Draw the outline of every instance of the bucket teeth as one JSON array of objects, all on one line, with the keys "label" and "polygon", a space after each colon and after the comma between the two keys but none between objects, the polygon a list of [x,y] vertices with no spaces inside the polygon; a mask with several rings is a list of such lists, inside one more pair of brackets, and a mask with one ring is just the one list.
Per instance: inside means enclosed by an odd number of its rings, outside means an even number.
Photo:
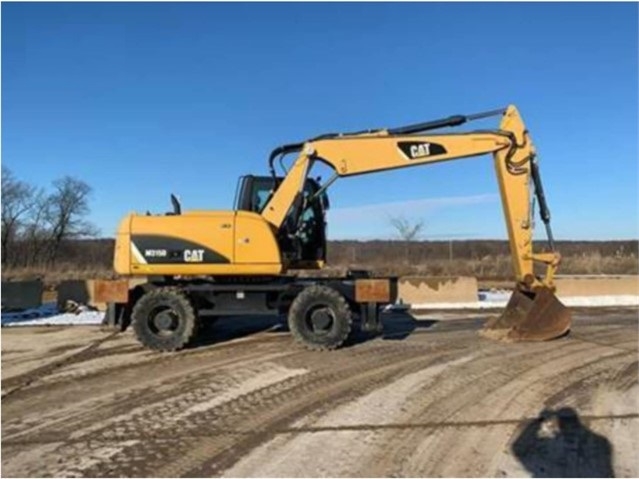
[{"label": "bucket teeth", "polygon": [[564,335],[570,330],[571,320],[571,313],[559,300],[549,288],[540,288],[533,292],[526,292],[515,290],[508,303],[505,310],[501,316],[488,320],[480,334],[485,337],[505,341],[542,341],[557,338]]}]

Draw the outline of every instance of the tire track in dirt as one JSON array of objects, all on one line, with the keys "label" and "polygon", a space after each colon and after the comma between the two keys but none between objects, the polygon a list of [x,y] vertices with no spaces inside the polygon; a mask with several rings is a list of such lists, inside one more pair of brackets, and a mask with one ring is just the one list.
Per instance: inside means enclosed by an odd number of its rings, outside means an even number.
[{"label": "tire track in dirt", "polygon": [[[366,371],[364,365],[370,368],[375,364],[386,367],[396,357],[406,355],[406,346],[393,345],[371,351],[349,350],[342,352],[348,356],[348,367],[339,369],[338,353],[327,355],[323,353],[305,353],[322,360],[321,368],[308,374],[290,379],[257,391],[190,418],[188,423],[179,425],[179,429],[183,434],[191,430],[195,435],[200,434],[202,430],[214,431],[216,435],[220,431],[229,430],[255,434],[267,429],[272,420],[271,416],[286,422],[291,414],[297,409],[306,407],[309,401],[317,408],[323,400],[324,396],[318,397],[316,392],[323,390],[318,386],[334,384],[339,379],[341,394],[352,389],[351,377],[358,371]],[[182,463],[174,463],[167,469],[158,469],[160,475],[179,475],[181,471],[198,466],[196,458],[203,454],[201,445],[192,445],[193,440],[181,447],[174,443],[169,450],[162,453],[164,463],[171,462],[171,456],[186,456]],[[209,457],[216,452],[232,449],[237,452],[243,449],[239,445],[220,435],[215,441],[207,443]],[[144,470],[150,467],[149,461],[145,461],[143,469],[128,470],[127,474],[144,474]],[[123,437],[139,434],[132,425]],[[402,368],[402,363],[396,363],[393,369]],[[155,467],[162,467],[161,463],[153,466],[151,470],[158,471]],[[369,373],[362,378],[370,382]],[[410,358],[411,361],[423,361],[423,359]],[[123,463],[124,471],[130,466]],[[123,473],[116,468],[115,474]],[[98,469],[90,472],[98,474]],[[389,374],[396,374],[394,370]]]},{"label": "tire track in dirt", "polygon": [[[507,417],[522,414],[537,414],[543,407],[547,394],[567,377],[573,380],[580,374],[586,374],[594,369],[607,367],[600,362],[605,354],[615,361],[632,357],[631,353],[606,348],[606,352],[597,354],[589,345],[571,344],[567,342],[557,351],[540,351],[539,357],[532,356],[525,362],[521,357],[510,358],[509,363],[515,363],[507,369],[509,378],[501,384],[491,384],[491,377],[483,378],[490,384],[490,388],[477,387],[475,382],[464,391],[450,392],[448,398],[440,397],[435,408],[430,408],[427,414],[462,420],[466,417]],[[415,475],[415,471],[431,475],[497,475],[494,462],[485,460],[507,447],[509,437],[498,427],[475,436],[469,435],[460,436],[442,432],[439,436],[426,439],[421,445],[418,437],[410,433],[404,440],[405,447],[400,455],[412,458],[405,463],[396,461],[397,469],[387,472],[405,475]],[[455,456],[468,457],[478,456],[484,458],[484,468],[478,468],[469,462],[467,470],[460,469],[455,460]],[[468,401],[460,402],[466,392]],[[457,402],[459,407],[450,407]],[[445,405],[444,410],[438,405]]]},{"label": "tire track in dirt", "polygon": [[[41,388],[49,394],[57,387],[68,387],[69,383],[75,383],[78,379],[87,380],[96,379],[100,381],[106,374],[117,374],[140,367],[145,368],[150,363],[164,365],[169,368],[176,363],[181,367],[189,358],[195,361],[201,359],[212,360],[219,355],[226,359],[236,354],[236,347],[243,345],[260,347],[263,343],[273,347],[275,342],[285,341],[284,335],[268,337],[257,333],[254,337],[244,338],[217,345],[212,348],[188,349],[175,353],[160,353],[148,351],[136,342],[130,341],[132,345],[127,347],[130,352],[138,352],[140,356],[131,358],[136,362],[116,365],[102,369],[89,367],[81,371],[78,375],[66,377],[62,374],[65,368],[93,360],[99,360],[105,357],[120,353],[111,350],[115,348],[101,349],[102,344],[90,355],[77,357],[68,363],[61,364],[52,371],[47,371],[39,377],[40,380],[49,378],[52,373],[59,374],[59,377],[53,377],[50,383],[41,381],[37,384],[32,384],[29,388]],[[14,381],[17,376],[4,381],[7,382]],[[133,337],[127,333],[123,333],[129,335],[129,340]],[[34,395],[39,391],[33,391]]]},{"label": "tire track in dirt", "polygon": [[8,389],[0,396],[3,401],[15,393],[61,368],[77,362],[86,360],[96,353],[97,349],[104,343],[112,339],[119,333],[115,332],[96,340],[79,351],[68,355],[61,359],[23,374],[12,377],[5,380],[3,386]]},{"label": "tire track in dirt", "polygon": [[[83,413],[78,414],[78,403],[72,404],[66,413],[58,416],[55,420],[51,420],[35,430],[20,431],[22,434],[13,434],[11,437],[27,441],[34,438],[47,439],[58,445],[52,450],[46,450],[46,458],[39,458],[44,462],[33,469],[24,469],[17,463],[18,469],[6,468],[7,464],[3,461],[3,469],[10,472],[15,470],[15,475],[82,475],[85,468],[108,462],[123,449],[131,450],[137,444],[136,440],[120,440],[113,442],[96,441],[90,433],[82,436],[81,429],[95,427],[96,417],[110,418],[125,411],[129,411],[133,404],[153,403],[158,400],[173,399],[176,395],[176,385],[178,389],[181,384],[174,384],[163,388],[161,383],[137,391],[133,397],[130,391],[119,393],[116,401],[113,396],[104,399],[107,411],[93,409],[96,405],[91,397],[86,401]],[[259,351],[249,350],[224,358],[230,372],[236,367],[243,368],[242,360],[247,363],[262,363],[268,356]],[[210,371],[220,375],[224,374],[222,368],[217,367]],[[81,436],[81,440],[75,441],[70,438],[74,432]],[[7,437],[5,424],[3,420],[3,445]],[[170,430],[163,435],[170,437]],[[6,419],[6,407],[2,414]],[[160,385],[161,391],[153,390]],[[10,439],[6,444],[10,446],[12,443]],[[68,468],[64,469],[64,464],[69,464]],[[277,355],[291,354],[281,352]],[[183,372],[189,377],[188,370]],[[200,364],[200,370],[205,368]]]},{"label": "tire track in dirt", "polygon": [[[68,440],[70,432],[76,432],[76,436],[82,436],[83,425],[91,424],[91,440],[99,440],[100,432],[93,430],[96,420],[100,415],[110,417],[114,411],[119,408],[129,411],[137,404],[142,403],[151,405],[160,403],[166,399],[173,400],[177,391],[184,389],[196,389],[209,380],[205,374],[199,379],[195,374],[186,374],[184,383],[171,384],[158,394],[152,387],[140,390],[133,398],[130,393],[120,394],[116,401],[113,396],[108,398],[107,407],[103,410],[98,409],[98,414],[92,406],[97,406],[90,397],[83,413],[78,414],[78,404],[74,403],[67,414],[59,414],[55,420],[41,421],[36,429],[13,431],[9,428],[3,427],[5,433],[4,438],[13,440],[20,439],[26,441],[36,435],[40,439],[48,435],[51,441]],[[108,439],[110,435],[122,436],[122,434],[130,436],[134,433],[136,423],[138,428],[153,421],[162,421],[162,417],[170,417],[174,412],[175,407],[160,407],[160,415],[154,414],[147,414],[141,422],[139,417],[132,420],[128,417],[109,425],[102,427],[104,439]],[[353,364],[349,370],[351,374],[364,363],[370,363],[370,352],[352,350],[349,361]],[[199,404],[205,397],[195,394],[186,402],[178,400],[175,404],[178,410],[183,408],[189,404]],[[388,359],[392,362],[392,356],[405,354],[405,348],[395,346],[385,349],[391,353]],[[284,354],[284,356],[291,356],[290,361],[295,361],[292,357],[296,355],[309,355],[306,351],[293,348],[293,352]],[[241,364],[235,354],[233,360],[229,361],[237,370],[247,366]],[[263,362],[266,357],[262,352],[250,360],[254,362]],[[220,375],[222,371],[219,367],[212,366],[209,372],[216,375]],[[332,369],[338,366],[333,359],[330,366],[326,363],[325,370]],[[327,359],[326,355],[319,353],[318,358]],[[15,433],[7,435],[7,430]],[[148,431],[143,431],[143,437]],[[353,362],[353,358],[360,359]],[[385,354],[380,357],[389,356]]]},{"label": "tire track in dirt", "polygon": [[235,428],[242,432],[255,431],[252,435],[243,437],[240,442],[215,450],[208,450],[208,460],[202,464],[186,461],[182,469],[171,466],[167,469],[160,469],[160,475],[216,476],[233,464],[246,453],[267,440],[279,429],[326,404],[335,405],[339,400],[352,399],[369,390],[374,390],[387,383],[393,378],[420,370],[437,361],[437,358],[420,356],[402,358],[401,352],[391,364],[383,360],[378,360],[374,365],[369,362],[366,369],[361,369],[355,377],[350,370],[337,373],[329,373],[307,382],[288,392],[285,398],[263,398],[266,400],[252,401],[264,410],[258,412],[253,404],[251,408],[253,414],[245,414],[242,420],[229,419],[231,415],[223,415],[223,420],[219,423],[221,427]]},{"label": "tire track in dirt", "polygon": [[[377,424],[359,424],[336,426],[324,426],[292,427],[271,430],[274,435],[286,435],[302,433],[336,432],[347,431],[360,431],[418,429],[465,428],[478,428],[502,425],[521,425],[538,418],[533,416],[516,419],[490,420],[462,421],[425,422]],[[639,419],[639,413],[628,413],[624,414],[598,415],[580,415],[580,419],[587,423],[602,421],[609,421],[633,419]],[[249,436],[251,432],[232,430],[211,430],[209,435],[180,434],[172,435],[173,438],[204,439],[209,438],[216,434],[223,434],[241,436]],[[4,441],[4,446],[14,446],[44,444],[55,442],[46,438],[41,439],[21,440],[10,440]],[[67,440],[67,444],[82,444],[84,439]],[[154,437],[160,439],[167,437],[163,436],[155,436],[151,434],[147,437]],[[147,436],[139,436],[140,440]],[[118,439],[124,441],[124,436]],[[58,440],[63,439],[58,436]]]},{"label": "tire track in dirt", "polygon": [[[453,438],[451,434],[437,444],[436,452],[431,449],[428,455],[416,456],[421,458],[412,468],[422,470],[429,467],[433,474],[448,474],[453,464],[452,448],[462,456],[474,453],[485,459],[483,467],[479,468],[469,463],[467,471],[460,471],[464,474],[469,473],[483,475],[496,475],[497,457],[494,453],[507,449],[510,440],[501,428],[493,428],[481,433],[481,437],[474,435],[465,435],[460,438]],[[500,416],[510,416],[521,411],[527,414],[534,414],[534,409],[541,410],[540,404],[544,397],[547,385],[555,383],[562,374],[572,370],[567,367],[561,371],[556,371],[544,378],[529,385],[517,381],[512,383],[512,388],[503,387],[490,396],[494,398],[490,407]],[[483,413],[471,407],[462,416],[475,416]],[[501,397],[510,399],[506,401],[500,401]],[[428,461],[436,457],[438,462]],[[540,368],[538,374],[545,374]],[[405,469],[405,474],[412,469]]]},{"label": "tire track in dirt", "polygon": [[[252,418],[264,411],[268,412],[272,408],[281,408],[286,406],[296,395],[304,397],[308,394],[309,384],[322,380],[328,382],[332,381],[336,374],[331,368],[324,367],[323,371],[313,372],[303,376],[295,377],[253,392],[209,410],[202,414],[196,414],[188,423],[180,425],[180,430],[185,433],[191,430],[197,434],[197,431],[208,430],[243,429],[234,427],[237,423],[238,418]],[[186,459],[183,464],[173,464],[169,471],[165,471],[165,475],[177,475],[177,470],[193,467],[193,464],[189,464],[192,446],[188,442],[184,446],[184,452]],[[220,436],[216,442],[208,442],[209,457],[212,451],[236,447],[233,442],[229,442]],[[247,427],[243,430],[247,432],[255,431],[256,427]],[[193,453],[197,457],[197,451],[202,449],[199,445]],[[353,363],[350,372],[357,367],[357,363]],[[349,375],[349,371],[344,371],[341,375]],[[176,445],[174,443],[171,450],[175,449]],[[167,450],[169,457],[172,452]],[[322,356],[326,356],[321,353],[316,353]],[[180,452],[178,456],[184,454]],[[134,429],[131,433],[135,433]]]},{"label": "tire track in dirt", "polygon": [[[540,354],[551,354],[560,359],[567,357],[569,353],[554,351],[545,345],[540,346],[534,345],[530,348],[510,348],[506,351],[494,351],[473,362],[448,371],[446,375],[441,375],[423,388],[432,392],[424,392],[422,401],[413,401],[406,412],[407,421],[451,421],[456,416],[494,392],[508,385],[534,366],[538,360]],[[372,459],[361,472],[366,475],[375,470],[387,471],[387,475],[403,475],[406,464],[405,458],[413,457],[415,450],[424,439],[423,433],[419,431],[401,431],[398,437],[386,437],[382,439],[392,445],[376,460]],[[441,431],[433,431],[432,437],[439,437],[441,441]],[[442,447],[442,454],[446,454],[450,448]],[[504,363],[512,364],[508,369],[503,368]]]},{"label": "tire track in dirt", "polygon": [[[16,417],[11,414],[13,408],[9,407],[3,402],[3,410],[8,418],[3,420],[3,437],[10,439],[27,436],[31,434],[45,435],[47,430],[55,428],[55,437],[62,437],[79,432],[86,423],[94,427],[102,421],[112,420],[128,411],[137,404],[151,404],[173,399],[176,395],[176,389],[183,383],[189,385],[197,384],[198,375],[207,374],[214,370],[221,376],[227,371],[251,364],[292,353],[268,353],[253,350],[240,352],[230,357],[226,354],[212,364],[204,364],[200,361],[182,361],[175,370],[166,370],[166,364],[156,365],[151,361],[137,365],[127,372],[117,371],[118,384],[119,390],[113,391],[113,383],[99,386],[84,382],[77,384],[68,384],[56,385],[56,390],[48,389],[44,397],[47,403],[65,403],[67,398],[77,393],[81,397],[76,397],[64,407],[55,408],[49,412],[36,409],[29,414]],[[151,365],[156,374],[142,381],[138,379]],[[33,428],[25,425],[33,415]],[[65,391],[64,386],[71,386],[71,393]],[[81,401],[83,390],[87,398]],[[200,382],[208,379],[199,379]]]},{"label": "tire track in dirt", "polygon": [[[503,357],[503,349],[469,364],[453,367],[437,381],[423,386],[433,391],[428,402],[424,402],[423,406],[412,411],[410,422],[424,421],[424,417],[450,418],[470,407],[487,394],[500,396],[502,388],[519,379],[520,387],[507,397],[516,397],[531,384],[528,379],[535,377],[544,366],[533,368],[542,354],[546,363],[554,362],[567,363],[563,369],[568,370],[578,365],[583,365],[583,361],[592,356],[589,345],[571,344],[572,351],[566,352],[553,346],[534,346],[531,352],[522,355],[520,347],[510,356]],[[331,468],[327,470],[316,464],[309,465],[307,457],[305,466],[310,474],[331,475],[356,474],[365,476],[380,475],[423,475],[425,464],[418,464],[419,468],[412,471],[401,470],[406,457],[412,457],[423,433],[401,431],[395,435],[373,438],[366,444],[369,454],[382,459],[377,461],[365,455],[351,454],[351,462],[345,465],[344,471],[334,467],[340,452],[338,447],[331,449],[327,443],[323,449],[329,448]],[[292,435],[287,439],[277,438],[277,447],[262,446],[255,454],[253,465],[260,475],[295,475],[300,470],[294,462],[303,449],[319,450],[327,436],[319,438],[316,442],[306,441],[304,446],[287,453],[287,447],[301,438]],[[251,465],[245,467],[234,467],[227,471],[229,475],[250,475]],[[269,470],[269,460],[276,461],[279,467],[286,462],[282,456],[292,460],[279,469]],[[504,375],[502,361],[514,364]],[[376,443],[385,443],[378,451],[374,451]],[[454,450],[454,447],[443,446],[440,450]],[[346,426],[336,426],[332,431],[337,431]],[[492,367],[487,367],[496,360],[498,364]],[[608,354],[618,355],[618,351],[614,350]],[[552,374],[563,374],[558,369]],[[332,436],[330,441],[335,443],[336,437]],[[365,463],[364,469],[357,467]],[[390,449],[385,444],[392,444]],[[513,404],[507,403],[504,408]],[[456,381],[460,377],[465,379]]]},{"label": "tire track in dirt", "polygon": [[[447,359],[454,362],[456,357],[457,359],[460,353],[464,354],[468,353],[468,347],[464,347],[459,349],[456,354],[454,351],[448,351],[454,353],[448,355]],[[401,382],[401,377],[406,376],[406,374],[412,372],[404,370],[402,375],[395,375],[390,379],[394,379],[389,383],[393,383],[398,377]],[[293,474],[289,471],[286,470],[281,472],[282,475],[291,475]],[[430,365],[425,364],[415,370],[419,371]],[[386,381],[378,385],[378,389],[381,386],[387,385],[390,381]],[[316,410],[311,412],[311,416],[316,416],[319,412]],[[427,352],[426,350],[422,350],[422,353],[432,354],[432,350]],[[264,470],[262,467],[260,470],[260,474],[264,474]],[[361,395],[367,391],[358,391]],[[231,475],[233,475],[235,470],[232,469]],[[237,475],[242,475],[242,472],[238,472]],[[405,351],[407,346],[402,346]],[[331,457],[331,461],[333,461],[335,457]],[[329,475],[334,474],[332,471]],[[313,474],[311,471],[309,474]],[[319,413],[321,416],[321,411]],[[409,352],[406,353],[410,354]]]},{"label": "tire track in dirt", "polygon": [[[578,405],[583,421],[622,433],[627,423],[639,423],[637,410],[590,408],[589,392],[601,382],[605,393],[631,395],[636,389],[637,354],[629,340],[637,337],[636,322],[622,315],[620,319],[606,322],[590,319],[575,322],[575,336],[550,343],[507,345],[477,338],[477,320],[453,321],[409,333],[407,340],[369,340],[332,353],[310,352],[292,345],[289,335],[277,334],[252,337],[170,355],[142,354],[137,364],[111,366],[95,371],[97,361],[88,361],[78,375],[64,375],[64,364],[45,380],[20,390],[3,401],[3,475],[146,476],[276,475],[281,476],[499,475],[502,471],[521,476],[508,455],[508,446],[521,427],[545,406]],[[405,331],[391,331],[391,335],[403,339]],[[630,464],[624,471],[636,472]]]}]

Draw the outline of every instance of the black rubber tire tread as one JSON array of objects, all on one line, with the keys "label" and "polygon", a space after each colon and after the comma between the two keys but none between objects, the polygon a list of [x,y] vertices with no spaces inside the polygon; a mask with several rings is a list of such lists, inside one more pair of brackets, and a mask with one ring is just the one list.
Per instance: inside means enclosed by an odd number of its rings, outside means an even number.
[{"label": "black rubber tire tread", "polygon": [[[134,331],[139,342],[151,349],[164,352],[180,350],[192,341],[198,331],[198,319],[196,311],[187,296],[179,288],[171,287],[161,287],[144,293],[136,303],[133,309],[131,317]],[[154,334],[149,327],[145,318],[151,313],[152,309],[163,303],[171,306],[180,316],[180,324],[174,335],[162,338]]]},{"label": "black rubber tire tread", "polygon": [[[346,340],[350,334],[352,326],[352,314],[346,299],[336,290],[324,285],[313,285],[307,287],[299,293],[292,303],[288,313],[288,325],[291,332],[296,341],[311,350],[333,350],[339,348]],[[335,318],[334,324],[330,334],[320,337],[309,331],[305,324],[305,316],[308,309],[319,303],[324,304],[332,310]]]}]

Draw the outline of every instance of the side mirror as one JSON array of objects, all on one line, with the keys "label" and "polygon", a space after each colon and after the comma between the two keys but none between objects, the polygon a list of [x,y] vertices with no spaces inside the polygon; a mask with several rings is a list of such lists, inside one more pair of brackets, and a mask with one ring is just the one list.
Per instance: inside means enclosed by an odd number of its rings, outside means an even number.
[{"label": "side mirror", "polygon": [[171,193],[171,201],[173,208],[173,212],[176,216],[181,214],[181,206],[179,201],[175,195]]}]

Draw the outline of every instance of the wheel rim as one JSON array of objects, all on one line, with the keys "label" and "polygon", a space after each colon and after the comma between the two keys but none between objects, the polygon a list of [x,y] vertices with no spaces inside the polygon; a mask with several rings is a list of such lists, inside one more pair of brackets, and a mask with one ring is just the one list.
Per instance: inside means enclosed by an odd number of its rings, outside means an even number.
[{"label": "wheel rim", "polygon": [[325,305],[319,305],[312,308],[310,308],[306,315],[305,320],[307,327],[313,334],[324,335],[329,333],[332,329],[336,319],[335,315],[331,309]]},{"label": "wheel rim", "polygon": [[175,333],[179,326],[180,322],[180,318],[176,311],[167,306],[161,306],[154,309],[149,316],[147,323],[150,329],[155,335],[162,336],[169,336]]}]

